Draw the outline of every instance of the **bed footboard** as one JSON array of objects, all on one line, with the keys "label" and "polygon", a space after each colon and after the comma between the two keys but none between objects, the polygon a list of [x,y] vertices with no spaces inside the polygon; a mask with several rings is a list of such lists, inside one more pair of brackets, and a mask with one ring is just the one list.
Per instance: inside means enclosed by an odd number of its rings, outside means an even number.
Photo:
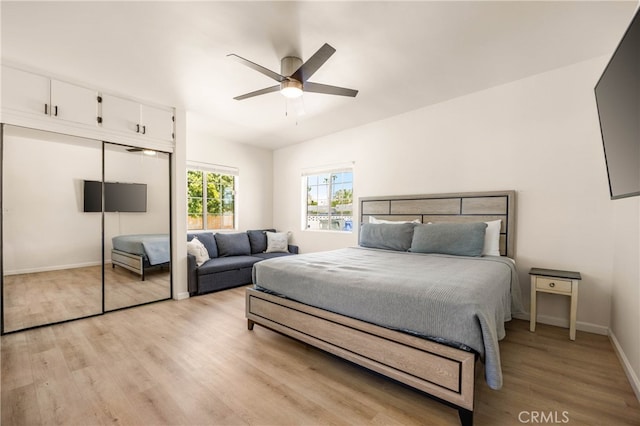
[{"label": "bed footboard", "polygon": [[250,331],[257,324],[297,339],[422,391],[456,407],[463,425],[471,425],[473,421],[475,366],[475,354],[354,319],[248,288],[246,292],[246,315]]}]

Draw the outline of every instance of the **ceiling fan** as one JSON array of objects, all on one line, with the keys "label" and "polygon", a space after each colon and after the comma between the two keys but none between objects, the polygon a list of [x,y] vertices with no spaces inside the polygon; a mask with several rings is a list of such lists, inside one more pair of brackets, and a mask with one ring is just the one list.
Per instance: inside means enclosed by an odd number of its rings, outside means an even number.
[{"label": "ceiling fan", "polygon": [[305,92],[309,92],[354,97],[358,94],[358,90],[350,89],[307,81],[329,58],[336,50],[330,45],[325,43],[319,50],[304,63],[301,58],[290,56],[284,57],[281,61],[281,72],[277,73],[239,56],[235,54],[229,54],[228,56],[245,65],[269,77],[280,84],[241,95],[233,98],[236,100],[241,100],[273,92],[280,91],[282,95],[288,98],[296,98],[300,96]]}]

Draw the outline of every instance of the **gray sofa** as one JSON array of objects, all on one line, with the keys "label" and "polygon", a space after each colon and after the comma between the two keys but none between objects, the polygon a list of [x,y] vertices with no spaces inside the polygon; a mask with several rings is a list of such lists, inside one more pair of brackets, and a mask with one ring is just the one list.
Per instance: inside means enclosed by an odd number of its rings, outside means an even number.
[{"label": "gray sofa", "polygon": [[252,268],[255,263],[270,258],[298,254],[298,247],[294,245],[288,245],[288,253],[283,252],[265,253],[267,246],[267,240],[266,231],[276,232],[273,228],[232,233],[220,233],[204,232],[187,234],[187,241],[191,241],[195,236],[206,248],[211,258],[198,267],[195,256],[188,254],[188,290],[191,296],[198,295],[252,283]]}]

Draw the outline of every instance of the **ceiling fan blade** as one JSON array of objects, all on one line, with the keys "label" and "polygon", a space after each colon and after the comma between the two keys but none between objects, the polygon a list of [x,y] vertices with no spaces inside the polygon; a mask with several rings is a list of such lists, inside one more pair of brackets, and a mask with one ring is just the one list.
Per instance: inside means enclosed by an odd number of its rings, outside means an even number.
[{"label": "ceiling fan blade", "polygon": [[271,78],[276,81],[281,82],[287,79],[283,76],[260,65],[239,56],[235,54],[228,54],[227,57],[231,57],[235,60],[243,64],[248,67],[257,71]]},{"label": "ceiling fan blade", "polygon": [[303,83],[307,81],[336,51],[333,47],[326,43],[321,48],[297,69],[290,77]]},{"label": "ceiling fan blade", "polygon": [[242,100],[253,97],[273,92],[276,92],[280,90],[280,85],[275,85],[277,86],[274,86],[262,89],[242,95],[233,98],[236,100]]},{"label": "ceiling fan blade", "polygon": [[306,92],[310,92],[326,94],[354,97],[358,94],[358,90],[351,89],[328,85],[310,82],[306,81],[303,85],[303,90]]}]

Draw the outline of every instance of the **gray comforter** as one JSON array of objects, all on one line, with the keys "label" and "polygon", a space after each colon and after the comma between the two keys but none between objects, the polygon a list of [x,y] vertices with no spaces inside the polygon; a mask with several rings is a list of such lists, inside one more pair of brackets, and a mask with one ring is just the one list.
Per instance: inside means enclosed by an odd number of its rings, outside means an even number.
[{"label": "gray comforter", "polygon": [[521,311],[520,289],[514,263],[509,259],[498,257],[467,257],[401,252],[353,247],[344,249],[271,259],[254,265],[254,283],[257,287],[278,293],[299,302],[386,327],[460,343],[478,352],[485,364],[486,381],[491,388],[498,389],[503,385],[498,341],[505,337],[504,322],[510,320],[512,313]]},{"label": "gray comforter", "polygon": [[117,236],[112,238],[112,244],[114,249],[147,257],[150,265],[157,265],[169,262],[170,258],[170,246],[168,234],[130,234]]}]

